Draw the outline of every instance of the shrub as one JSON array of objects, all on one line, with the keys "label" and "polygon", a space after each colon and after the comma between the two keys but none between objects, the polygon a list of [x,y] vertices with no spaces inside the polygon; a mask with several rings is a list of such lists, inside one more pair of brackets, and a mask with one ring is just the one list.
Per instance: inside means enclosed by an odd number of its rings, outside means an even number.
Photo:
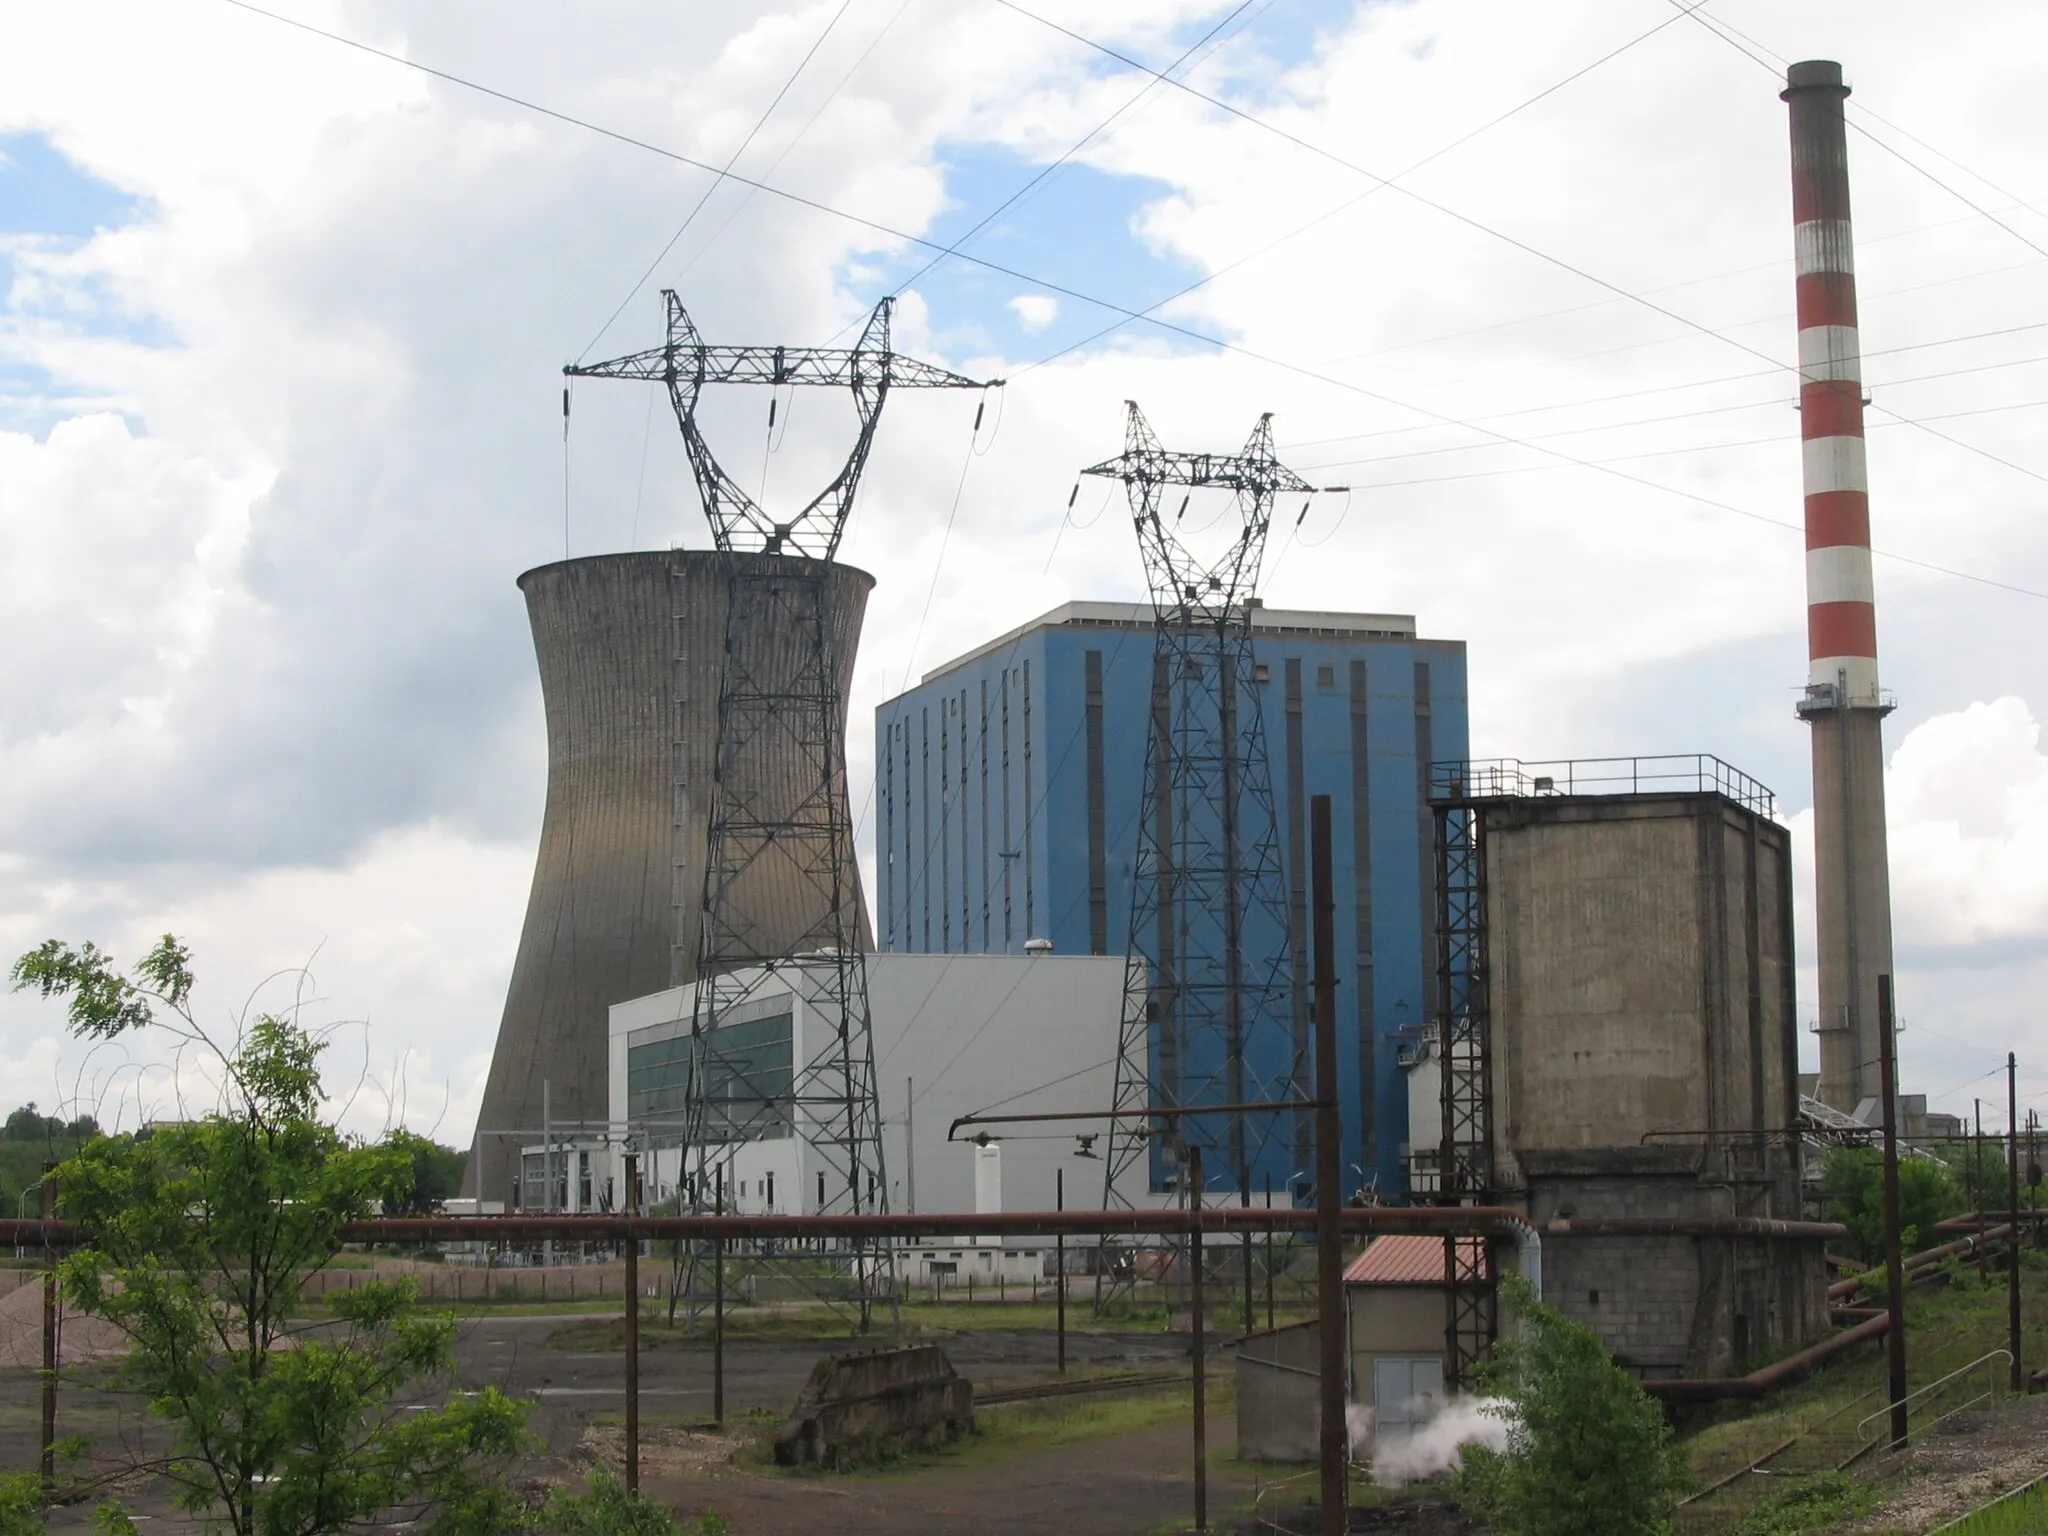
[{"label": "shrub", "polygon": [[1521,1326],[1521,1336],[1498,1345],[1491,1383],[1499,1392],[1491,1409],[1510,1425],[1506,1450],[1464,1446],[1457,1484],[1461,1498],[1486,1518],[1497,1536],[1661,1536],[1670,1531],[1677,1500],[1692,1485],[1689,1470],[1658,1404],[1611,1362],[1597,1334],[1539,1302],[1524,1279],[1509,1275],[1502,1291]]}]

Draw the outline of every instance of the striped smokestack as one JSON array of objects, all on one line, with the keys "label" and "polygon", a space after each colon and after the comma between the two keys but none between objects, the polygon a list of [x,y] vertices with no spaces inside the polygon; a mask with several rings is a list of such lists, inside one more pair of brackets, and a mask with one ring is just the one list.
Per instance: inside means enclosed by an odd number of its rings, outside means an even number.
[{"label": "striped smokestack", "polygon": [[1807,570],[1810,685],[1835,690],[1846,680],[1849,699],[1874,704],[1878,691],[1860,354],[1843,108],[1847,92],[1839,63],[1815,61],[1791,65],[1785,97],[1791,108],[1794,229]]},{"label": "striped smokestack", "polygon": [[1876,978],[1892,969],[1881,720],[1891,707],[1879,687],[1858,326],[1844,112],[1848,91],[1838,62],[1810,61],[1790,65],[1783,97],[1790,109],[1810,672],[1798,712],[1813,728],[1820,1063],[1817,1097],[1846,1112],[1876,1106],[1879,1046]]}]

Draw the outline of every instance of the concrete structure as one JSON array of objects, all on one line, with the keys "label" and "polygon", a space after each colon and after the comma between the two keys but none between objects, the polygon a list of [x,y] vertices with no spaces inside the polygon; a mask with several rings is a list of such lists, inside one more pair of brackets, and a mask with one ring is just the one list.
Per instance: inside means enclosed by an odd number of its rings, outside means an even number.
[{"label": "concrete structure", "polygon": [[[1466,765],[1457,771],[1476,826],[1485,890],[1479,961],[1489,1054],[1492,1200],[1524,1209],[1532,1220],[1622,1218],[1696,1222],[1802,1218],[1790,836],[1773,818],[1770,791],[1710,758],[1544,765]],[[1818,1240],[1675,1234],[1545,1239],[1545,1297],[1599,1332],[1619,1362],[1644,1378],[1728,1375],[1767,1352],[1798,1348],[1827,1329],[1824,1269]],[[1434,1041],[1420,1039],[1408,1049],[1414,1181],[1426,1189],[1435,1175],[1440,1079]]]},{"label": "concrete structure", "polygon": [[[541,1140],[544,1088],[556,1128],[602,1130],[606,1112],[606,1029],[610,1005],[693,980],[708,818],[703,792],[713,769],[728,606],[725,559],[762,569],[803,565],[780,557],[669,551],[587,557],[539,567],[519,577],[531,620],[548,726],[549,782],[533,885],[480,1113],[476,1150],[464,1188],[493,1197],[511,1194],[516,1146]],[[762,932],[798,935],[816,926],[819,917],[790,899],[803,883],[775,879],[771,870],[750,892]],[[871,576],[840,566],[833,578],[842,691],[850,677]],[[765,786],[769,799],[787,796],[779,786]]]},{"label": "concrete structure", "polygon": [[[946,1139],[955,1117],[996,1107],[1015,1113],[1098,1110],[1108,1100],[1126,966],[1121,957],[883,955],[869,958],[868,982],[893,1210],[1052,1209],[1057,1169],[1067,1167],[1070,1195],[1084,1182],[1095,1199],[1101,1164],[1090,1158],[1101,1122],[991,1128],[1000,1152],[990,1159],[970,1140]],[[787,967],[759,994],[755,1016],[727,1026],[751,1030],[748,1071],[728,1087],[729,1121],[748,1133],[730,1143],[725,1157],[727,1209],[739,1212],[815,1213],[818,1173],[791,1121],[801,1110],[775,1100],[816,1021],[796,967]],[[615,1138],[630,1133],[645,1150],[650,1200],[672,1197],[681,1173],[676,1137],[686,1090],[693,993],[685,986],[622,1002],[610,1010],[608,1118]],[[1020,1280],[1042,1270],[1042,1256],[1014,1239],[999,1246],[977,1285],[1010,1262]],[[952,1260],[976,1245],[951,1242],[933,1260],[979,1267],[981,1259]],[[1157,1203],[1134,1187],[1132,1205]]]},{"label": "concrete structure", "polygon": [[819,1361],[775,1441],[775,1459],[779,1465],[852,1466],[908,1451],[935,1450],[974,1429],[972,1382],[960,1377],[938,1345],[918,1345],[829,1358]]},{"label": "concrete structure", "polygon": [[[1153,661],[1150,605],[1072,602],[939,668],[877,711],[878,944],[882,952],[1019,953],[1029,940],[1048,940],[1058,954],[1120,953],[1127,941]],[[1254,673],[1271,760],[1294,945],[1294,1050],[1307,1059],[1308,797],[1330,793],[1335,811],[1340,1047],[1347,1180],[1398,1189],[1406,1106],[1395,1064],[1395,1040],[1427,1020],[1433,864],[1426,765],[1466,750],[1466,687],[1463,643],[1418,639],[1413,617],[1258,609],[1253,620]],[[1253,1173],[1283,1188],[1307,1163],[1281,1143]],[[1246,953],[1267,953],[1275,939],[1247,921]],[[1285,1080],[1288,1061],[1251,1063],[1256,1080]]]},{"label": "concrete structure", "polygon": [[1839,1110],[1853,1112],[1861,1101],[1879,1098],[1880,1026],[1876,978],[1893,970],[1881,721],[1893,706],[1878,678],[1860,351],[1843,102],[1848,94],[1839,63],[1810,60],[1790,66],[1783,96],[1790,108],[1810,673],[1798,712],[1812,727],[1821,1071],[1817,1098]]}]

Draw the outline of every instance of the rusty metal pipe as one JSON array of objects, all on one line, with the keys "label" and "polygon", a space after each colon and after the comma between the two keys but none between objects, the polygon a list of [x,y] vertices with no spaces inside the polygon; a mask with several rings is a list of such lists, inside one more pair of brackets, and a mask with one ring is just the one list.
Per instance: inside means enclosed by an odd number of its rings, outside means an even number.
[{"label": "rusty metal pipe", "polygon": [[1755,1397],[1799,1379],[1832,1356],[1857,1343],[1884,1335],[1890,1327],[1890,1313],[1886,1312],[1825,1339],[1807,1349],[1743,1377],[1651,1380],[1640,1383],[1649,1394],[1667,1402],[1696,1402]]}]

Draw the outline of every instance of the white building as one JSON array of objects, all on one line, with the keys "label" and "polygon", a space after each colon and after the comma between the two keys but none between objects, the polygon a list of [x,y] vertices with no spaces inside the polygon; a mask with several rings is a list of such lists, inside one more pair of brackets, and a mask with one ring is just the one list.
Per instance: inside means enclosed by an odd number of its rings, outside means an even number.
[{"label": "white building", "polygon": [[[983,1164],[1001,1170],[977,1203],[976,1145],[966,1137],[948,1142],[949,1125],[964,1114],[1105,1111],[1111,1101],[1126,964],[1121,956],[872,954],[866,962],[890,1210],[895,1212],[1053,1209],[1057,1172],[1065,1170],[1065,1202],[1070,1209],[1101,1209],[1108,1124],[1099,1120],[990,1126],[1002,1155]],[[775,1084],[790,1084],[794,1063],[809,1059],[806,1035],[832,1026],[805,1000],[802,969],[786,966],[723,1020],[720,1061],[742,1061],[745,1092],[727,1088],[726,1206],[733,1213],[814,1213],[820,1206],[822,1171],[797,1132],[801,1108],[775,1102]],[[680,1147],[694,991],[687,985],[618,1004],[610,1008],[609,1120],[644,1153],[643,1180],[650,1203],[672,1198],[685,1175]],[[1118,1191],[1120,1202],[1142,1207],[1170,1202],[1147,1194],[1143,1160],[1130,1167]],[[1021,1270],[1029,1242],[999,1245],[990,1270],[1011,1261]],[[959,1262],[962,1284],[973,1259],[949,1259],[977,1245],[948,1244],[932,1263]]]}]

